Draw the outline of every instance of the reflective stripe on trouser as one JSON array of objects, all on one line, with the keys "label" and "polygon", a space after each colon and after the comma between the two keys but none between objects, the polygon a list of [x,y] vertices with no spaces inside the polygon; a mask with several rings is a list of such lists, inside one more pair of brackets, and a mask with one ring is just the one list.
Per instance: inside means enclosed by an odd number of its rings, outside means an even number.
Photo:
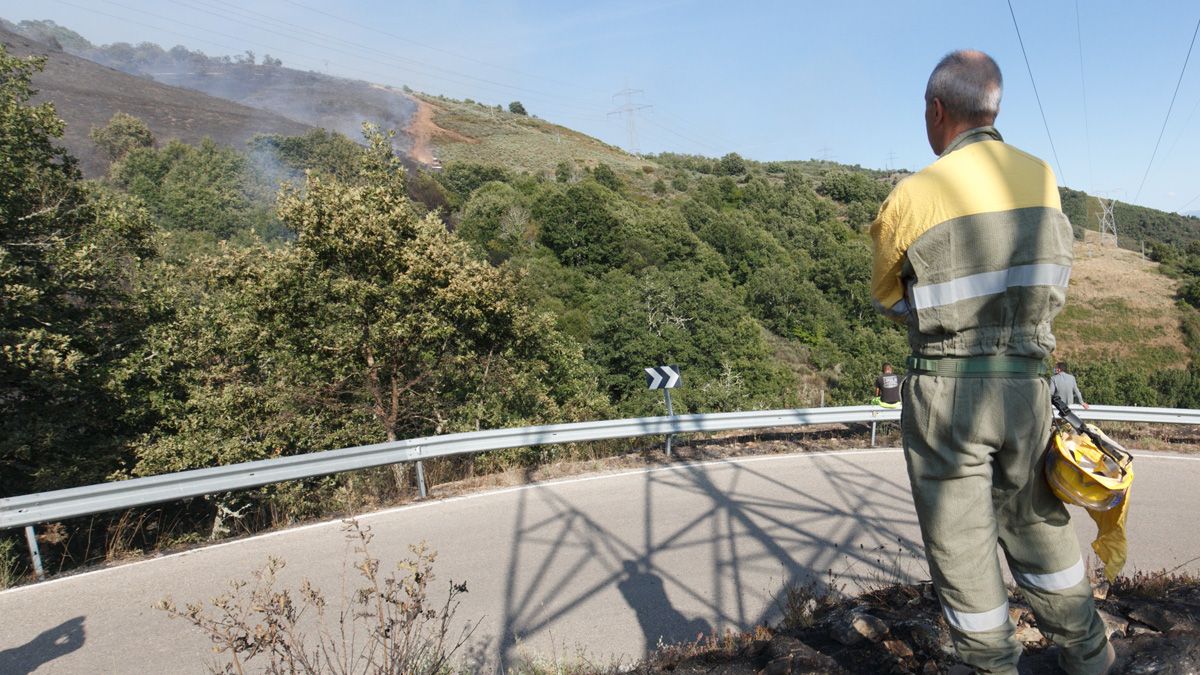
[{"label": "reflective stripe on trouser", "polygon": [[995,544],[1003,547],[1008,564],[1038,620],[1039,630],[1063,648],[1062,666],[1070,673],[1099,672],[1105,656],[1105,626],[1096,612],[1074,530],[1064,505],[1051,493],[1044,479],[1041,457],[1049,435],[1051,421],[1048,382],[1038,377],[957,378],[910,374],[903,386],[902,432],[909,475],[930,569],[957,649],[965,662],[987,672],[1014,672],[1022,649],[1008,615],[1007,596]]}]

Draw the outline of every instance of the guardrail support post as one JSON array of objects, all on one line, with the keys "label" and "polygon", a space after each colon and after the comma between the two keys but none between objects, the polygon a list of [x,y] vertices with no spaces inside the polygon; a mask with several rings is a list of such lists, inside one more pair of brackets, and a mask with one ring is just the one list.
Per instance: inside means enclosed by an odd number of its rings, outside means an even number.
[{"label": "guardrail support post", "polygon": [[[668,414],[669,418],[674,416],[669,387],[663,389]],[[669,433],[666,438],[666,456],[670,459],[672,452],[672,441],[673,435]]]},{"label": "guardrail support post", "polygon": [[872,420],[871,427],[871,441],[870,443],[871,447],[875,447],[876,443],[876,432],[877,422]]},{"label": "guardrail support post", "polygon": [[36,575],[39,579],[43,579],[45,575],[38,545],[36,537],[36,533],[33,525],[29,525],[24,528],[26,537],[30,551],[31,559]]},{"label": "guardrail support post", "polygon": [[426,498],[427,494],[423,465],[422,461],[418,460],[416,463],[416,471],[420,498]]}]

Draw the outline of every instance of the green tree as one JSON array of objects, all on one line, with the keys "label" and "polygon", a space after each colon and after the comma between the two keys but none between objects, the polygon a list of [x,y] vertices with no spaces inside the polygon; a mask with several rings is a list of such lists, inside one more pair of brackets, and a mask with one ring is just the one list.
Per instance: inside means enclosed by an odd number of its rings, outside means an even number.
[{"label": "green tree", "polygon": [[104,127],[93,127],[90,133],[90,137],[104,152],[111,162],[115,162],[119,160],[132,150],[139,148],[148,148],[153,147],[155,140],[153,135],[148,126],[140,119],[122,112],[117,112]]},{"label": "green tree", "polygon": [[736,153],[728,153],[719,160],[716,165],[716,173],[723,175],[734,176],[739,176],[745,174],[747,170],[747,166],[745,161],[741,156]]},{"label": "green tree", "polygon": [[562,160],[556,165],[555,174],[556,181],[560,183],[569,183],[575,178],[575,169],[574,164],[566,160]]},{"label": "green tree", "polygon": [[645,366],[673,363],[683,366],[687,385],[676,392],[677,411],[706,412],[723,409],[735,402],[746,407],[775,404],[783,399],[790,383],[788,375],[772,361],[757,322],[739,305],[735,296],[717,280],[705,278],[700,270],[683,268],[669,271],[646,270],[635,276],[620,270],[605,274],[588,308],[594,337],[586,348],[589,360],[603,366],[602,386],[623,413],[632,415],[659,412],[661,403],[655,392],[647,392],[640,372]]},{"label": "green tree", "polygon": [[389,137],[377,134],[353,182],[312,174],[302,189],[285,189],[279,200],[281,218],[298,234],[295,243],[274,250],[242,251],[235,249],[199,265],[203,281],[199,301],[185,307],[178,321],[147,349],[147,356],[164,375],[163,424],[139,446],[137,473],[145,474],[427,434],[563,420],[592,415],[604,405],[578,347],[552,328],[548,318],[531,314],[511,296],[514,279],[471,256],[468,248],[432,215],[420,217],[406,196],[402,169],[391,153]]},{"label": "green tree", "polygon": [[502,167],[466,162],[456,162],[448,165],[437,176],[438,181],[454,195],[454,205],[462,205],[473,191],[484,184],[493,181],[508,182],[512,179],[508,171]]},{"label": "green tree", "polygon": [[277,185],[284,180],[301,180],[305,171],[323,172],[344,180],[352,178],[356,173],[359,161],[364,150],[361,146],[342,134],[321,129],[316,129],[302,136],[258,135],[250,143],[252,160],[265,175],[272,179],[272,184]]},{"label": "green tree", "polygon": [[600,184],[615,192],[620,192],[623,187],[622,182],[610,166],[604,163],[600,163],[592,171],[592,177]]},{"label": "green tree", "polygon": [[164,228],[174,230],[186,229],[208,232],[221,239],[226,239],[243,230],[256,229],[262,234],[271,233],[273,218],[264,193],[265,186],[259,182],[245,156],[231,149],[219,146],[209,139],[204,139],[197,147],[173,140],[161,149],[137,148],[129,152],[111,170],[115,184],[142,199]]},{"label": "green tree", "polygon": [[508,108],[509,112],[514,114],[521,115],[527,115],[527,111],[521,102],[517,101],[514,101],[509,104]]},{"label": "green tree", "polygon": [[55,143],[65,127],[51,104],[30,105],[32,74],[42,67],[44,59],[16,59],[0,46],[0,240],[0,494],[8,495],[70,486],[100,480],[119,465],[124,437],[122,393],[111,387],[111,373],[120,359],[138,344],[142,323],[131,296],[137,285],[136,271],[142,259],[152,255],[150,221],[130,202],[81,182],[74,159]]},{"label": "green tree", "polygon": [[533,204],[532,215],[540,230],[540,241],[554,252],[564,264],[596,272],[619,263],[617,254],[619,250],[618,231],[621,223],[610,207],[614,195],[594,182],[584,182],[567,187],[549,190]]},{"label": "green tree", "polygon": [[886,196],[889,190],[889,186],[861,172],[854,172],[846,170],[833,170],[822,177],[818,190],[819,193],[842,203],[859,202],[881,202]]},{"label": "green tree", "polygon": [[494,264],[507,259],[522,242],[528,241],[531,237],[529,212],[516,189],[505,183],[491,182],[474,191],[462,210],[456,232],[465,240],[474,244],[487,254]]}]

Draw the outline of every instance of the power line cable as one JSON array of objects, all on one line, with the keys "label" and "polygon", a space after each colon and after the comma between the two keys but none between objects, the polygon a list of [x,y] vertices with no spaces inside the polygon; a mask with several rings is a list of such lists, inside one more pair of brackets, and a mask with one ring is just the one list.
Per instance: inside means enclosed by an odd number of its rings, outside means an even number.
[{"label": "power line cable", "polygon": [[716,153],[720,153],[719,149],[707,143],[673,129],[648,116],[642,119],[648,123],[679,138],[690,142],[696,145],[707,149]]},{"label": "power line cable", "polygon": [[[661,122],[665,122],[683,131],[692,136],[699,136],[708,138],[713,141],[726,148],[725,153],[739,147],[735,144],[730,142],[721,136],[692,125],[672,115],[667,114],[660,110],[651,111],[650,116],[658,117]],[[697,141],[692,141],[711,149],[715,152],[722,152],[722,151],[706,143],[701,143]],[[739,149],[745,151],[746,147],[742,145]]]},{"label": "power line cable", "polygon": [[387,31],[351,20],[293,0],[285,0],[288,4],[335,20],[397,40],[409,43],[422,48],[437,52],[494,69],[506,71],[519,75],[541,79],[559,86],[566,86],[579,89],[579,84],[520,71],[464,55]]},{"label": "power line cable", "polygon": [[1190,205],[1194,202],[1200,199],[1200,194],[1198,194],[1192,198],[1187,202],[1177,209],[1177,213],[1178,212],[1182,213],[1183,209]]},{"label": "power line cable", "polygon": [[[242,42],[241,46],[222,43],[157,25],[100,10],[87,6],[74,3],[67,0],[56,0],[61,4],[128,23],[134,24],[181,37],[194,42],[198,42],[222,48],[237,51],[244,48],[244,40],[235,36],[207,29],[200,29],[210,33]],[[310,64],[314,67],[318,66],[316,62],[308,60],[296,54],[282,50],[274,50],[289,57],[298,57],[298,62]],[[167,18],[158,15],[142,12],[146,14],[160,18]]]},{"label": "power line cable", "polygon": [[1025,49],[1011,0],[1008,0],[1008,5],[1020,46],[1035,95],[1044,125],[1058,169],[1058,175],[1063,184],[1066,185],[1066,179],[1061,166],[1053,140],[1036,85],[1029,60]]},{"label": "power line cable", "polygon": [[[315,69],[317,65],[293,52],[275,46],[267,45],[259,41],[244,37],[240,37],[198,26],[193,27],[199,30],[228,38],[239,42],[241,46],[233,46],[217,43],[187,34],[146,23],[132,20],[112,14],[60,0],[64,4],[121,20],[129,21],[155,29],[182,36],[186,38],[237,50],[244,49],[248,41],[273,52],[294,58],[301,63],[308,63]],[[188,8],[210,14],[224,20],[250,27],[258,30],[262,30],[320,48],[329,50],[355,58],[364,58],[363,56],[294,36],[265,28],[259,25],[248,23],[237,18],[204,9],[193,7]],[[597,109],[575,104],[552,101],[545,101],[542,96],[534,95],[540,104],[550,108],[568,107],[594,114],[598,113]],[[158,18],[170,22],[176,21],[174,19],[123,4],[114,0],[105,0],[109,4],[139,14]],[[386,74],[363,67],[357,67],[353,69],[346,68],[338,64],[333,64],[341,68],[374,75],[382,82],[393,78],[395,74],[390,72]],[[397,64],[397,67],[422,76],[429,77],[428,73],[423,73],[406,64]],[[433,75],[433,80],[444,84],[448,78],[441,76]],[[450,79],[458,79],[461,85],[461,80],[452,73]],[[480,84],[472,82],[467,84],[478,87]],[[378,61],[378,56],[372,56],[371,60]],[[508,88],[501,83],[496,83],[503,88]],[[348,42],[353,48],[358,46]],[[385,51],[380,53],[390,57]],[[185,0],[184,5],[188,6]],[[327,68],[329,63],[325,63]]]},{"label": "power line cable", "polygon": [[[287,0],[290,4],[322,15],[355,26],[400,40],[410,42],[419,46],[462,58],[472,61],[479,61],[458,55],[446,50],[441,49],[412,40],[362,24],[316,9],[292,0]],[[288,26],[314,35],[324,39],[329,39],[376,52],[388,56],[392,56],[385,52],[353,43],[334,37],[300,26],[276,18],[264,13],[236,8],[240,11],[246,14],[254,15],[259,18],[254,20],[264,20]],[[704,146],[713,149],[713,146],[697,141],[689,136],[675,131],[663,124],[656,124],[656,125],[672,134],[684,139]],[[592,107],[575,103],[564,102],[563,105],[582,110],[588,113],[594,114],[599,113],[597,109]],[[227,6],[236,7],[236,5],[225,0],[208,0],[208,2],[216,2]],[[673,126],[677,126],[686,130],[689,128],[676,119]],[[489,80],[483,80],[487,82],[503,86],[510,86]],[[532,93],[546,95],[544,92],[533,91]],[[557,96],[555,100],[564,101],[568,101]],[[204,3],[206,0],[192,0],[196,2]],[[556,81],[551,78],[540,78],[549,81]],[[728,146],[732,146],[732,144],[724,143]],[[723,139],[716,138],[719,142]],[[577,115],[574,119],[580,119]],[[404,59],[410,61],[414,61],[411,59]],[[447,69],[439,69],[444,71]],[[521,73],[519,71],[511,71]]]},{"label": "power line cable", "polygon": [[[471,81],[505,90],[515,91],[542,97],[549,100],[566,101],[557,95],[459,72],[437,66],[418,60],[400,56],[307,29],[301,28],[326,42],[341,43],[357,50],[371,52],[386,58],[399,67],[419,75],[430,76],[416,68],[421,68],[442,73],[442,75],[432,75],[435,79],[439,77]],[[193,10],[209,14],[219,18],[306,44],[333,51],[356,58],[362,58],[360,54],[351,53],[335,46],[318,43],[296,34],[283,32],[261,25],[261,20],[255,19],[253,23],[209,5],[205,7],[184,1],[183,4]],[[572,103],[560,103],[593,112],[595,108]],[[106,0],[112,4],[121,5],[110,0]],[[279,20],[273,20],[279,23],[286,23]]]},{"label": "power line cable", "polygon": [[[304,55],[254,40],[194,25],[195,29],[235,41],[236,44],[218,42],[143,21],[100,10],[65,0],[57,0],[62,4],[111,18],[179,36],[193,42],[199,42],[235,51],[244,50],[247,42],[276,54],[286,56],[315,69],[320,66],[310,59],[311,53]],[[602,122],[607,119],[600,110],[579,104],[545,101],[551,107],[566,107],[582,111],[586,114],[555,114],[554,118],[563,118],[581,121]],[[176,19],[122,4],[113,0],[106,0],[107,4],[141,15],[157,18],[174,23]],[[222,19],[257,29],[264,30],[261,26],[247,23],[234,16],[196,7],[189,7],[194,10],[210,14]],[[680,138],[711,148],[706,144],[659,123],[652,122],[657,126]],[[374,75],[384,82],[393,75],[365,68],[355,68],[360,72]],[[300,38],[294,38],[299,41],[322,49],[329,48],[324,45]],[[356,58],[364,58],[359,55],[339,49],[331,49],[336,52]],[[295,37],[269,29],[268,32],[287,38]],[[353,44],[337,38],[330,38],[348,44]],[[342,64],[334,63],[338,68],[344,68]],[[412,67],[402,66],[406,70],[412,71]],[[509,87],[501,83],[494,83],[502,87]],[[305,32],[316,33],[307,28]],[[390,57],[385,51],[380,53]],[[183,4],[187,5],[187,0],[183,0]],[[192,0],[198,2],[203,0]]]},{"label": "power line cable", "polygon": [[1178,145],[1187,130],[1197,111],[1200,110],[1200,99],[1197,100],[1181,127],[1170,147],[1164,155],[1164,158],[1172,156],[1174,151]]},{"label": "power line cable", "polygon": [[1150,170],[1152,166],[1168,122],[1184,75],[1196,40],[1197,33],[1200,33],[1200,19],[1198,19],[1183,66],[1180,73],[1169,107],[1149,162],[1145,171],[1134,200],[1135,204],[1137,202]]},{"label": "power line cable", "polygon": [[[67,0],[57,0],[62,4],[103,16],[181,37],[191,42],[199,42],[236,52],[245,49],[248,40],[243,37],[197,26],[192,28],[208,33],[232,40],[237,44],[224,43],[200,37],[192,33],[185,33],[148,22],[74,3]],[[254,41],[258,43],[250,46],[258,46],[294,60],[292,62],[306,65],[315,70],[320,69],[320,64],[295,52]],[[106,0],[109,4],[137,14],[158,18],[173,23],[174,19],[128,6],[111,0]],[[359,71],[369,75],[373,74],[382,81],[388,79],[392,74],[384,74],[379,71],[373,71],[368,68],[358,68]],[[579,116],[555,114],[555,118],[564,117],[583,118]],[[597,115],[591,121],[603,121],[604,117]],[[344,68],[343,64],[333,63],[340,68]],[[326,68],[331,62],[325,61]]]}]

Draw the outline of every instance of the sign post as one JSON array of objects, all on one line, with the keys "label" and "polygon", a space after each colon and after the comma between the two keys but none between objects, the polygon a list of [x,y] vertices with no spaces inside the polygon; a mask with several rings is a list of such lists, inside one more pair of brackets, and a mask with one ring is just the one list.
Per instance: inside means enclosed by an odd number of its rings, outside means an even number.
[{"label": "sign post", "polygon": [[[662,389],[668,416],[674,416],[670,393],[670,389],[678,386],[681,382],[681,368],[677,365],[666,365],[668,366],[648,367],[644,369],[649,389]],[[666,456],[671,457],[671,451],[673,435],[668,434],[666,440]]]}]

